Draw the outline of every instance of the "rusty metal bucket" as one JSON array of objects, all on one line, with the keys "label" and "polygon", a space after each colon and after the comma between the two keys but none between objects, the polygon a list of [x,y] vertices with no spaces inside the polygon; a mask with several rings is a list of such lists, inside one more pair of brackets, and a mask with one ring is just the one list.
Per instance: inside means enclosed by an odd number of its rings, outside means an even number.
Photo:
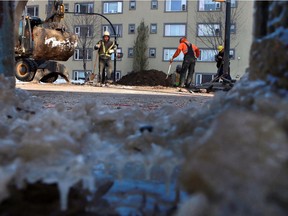
[{"label": "rusty metal bucket", "polygon": [[33,43],[34,41],[33,58],[36,60],[46,60],[67,61],[74,53],[74,51],[77,45],[77,36],[71,33],[64,31],[44,28],[42,27],[34,27],[33,32]]}]

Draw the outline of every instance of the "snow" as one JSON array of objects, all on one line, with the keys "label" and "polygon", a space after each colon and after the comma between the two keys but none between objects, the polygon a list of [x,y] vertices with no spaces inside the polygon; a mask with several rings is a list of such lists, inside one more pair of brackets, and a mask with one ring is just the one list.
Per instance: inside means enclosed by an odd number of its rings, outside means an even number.
[{"label": "snow", "polygon": [[66,41],[60,40],[62,41],[57,40],[56,37],[53,37],[49,38],[45,37],[45,41],[44,44],[52,45],[51,46],[52,48],[62,46],[68,46],[68,45],[70,46],[77,47],[77,42],[73,43],[70,42],[68,38]]},{"label": "snow", "polygon": [[[19,189],[25,187],[25,182],[34,183],[39,181],[48,184],[57,183],[60,194],[60,207],[62,211],[68,208],[68,194],[71,187],[78,183],[93,193],[108,179],[115,183],[104,198],[114,204],[120,216],[135,212],[142,208],[151,213],[155,204],[159,206],[160,211],[165,212],[170,208],[176,195],[174,191],[178,186],[177,177],[185,161],[194,159],[189,156],[190,152],[196,153],[205,147],[217,143],[225,143],[222,139],[231,140],[232,146],[242,146],[250,140],[257,140],[257,145],[267,145],[270,152],[284,152],[264,159],[266,165],[274,170],[287,159],[287,138],[284,130],[278,129],[287,124],[287,118],[282,118],[278,110],[288,110],[287,95],[281,98],[277,92],[270,92],[267,98],[267,91],[272,91],[259,81],[238,83],[230,92],[216,95],[215,99],[201,107],[191,106],[182,109],[167,105],[153,112],[144,112],[139,109],[119,110],[104,108],[93,101],[87,101],[73,107],[72,112],[66,112],[60,108],[43,110],[38,101],[23,90],[9,90],[2,81],[0,87],[7,90],[1,92],[0,99],[1,110],[0,139],[0,202],[10,195],[7,192],[7,185],[12,179]],[[202,195],[190,200],[195,212],[204,210],[208,201]],[[220,123],[230,125],[232,119],[239,125],[246,122],[251,124],[242,127],[229,127],[229,133],[220,134],[218,130]],[[222,149],[226,154],[218,156],[227,164],[233,164],[233,158],[237,158],[238,151],[228,154]],[[258,165],[252,164],[251,169],[255,170],[255,176],[266,169],[257,170]],[[141,191],[145,191],[146,197],[143,206],[139,206],[139,202],[144,199],[141,195]],[[222,179],[213,190],[223,190]],[[187,201],[187,197],[183,191],[178,202]],[[223,109],[229,114],[230,118],[226,120],[223,116]],[[246,169],[236,162],[239,173]],[[277,137],[271,144],[267,141],[269,136]],[[240,110],[241,115],[235,117],[231,113]],[[253,111],[258,114],[262,113],[262,118],[257,118]],[[121,198],[123,192],[127,193],[127,199]],[[214,157],[204,157],[200,159],[212,160]],[[233,185],[233,178],[226,180]],[[261,190],[260,185],[253,190]],[[263,121],[269,126],[264,128]],[[221,178],[220,174],[212,178]],[[245,134],[245,127],[250,132]],[[207,153],[214,147],[209,147]],[[203,170],[208,164],[204,163]],[[132,205],[131,200],[137,201]],[[239,128],[244,131],[238,133]],[[137,188],[138,193],[133,192]]]}]

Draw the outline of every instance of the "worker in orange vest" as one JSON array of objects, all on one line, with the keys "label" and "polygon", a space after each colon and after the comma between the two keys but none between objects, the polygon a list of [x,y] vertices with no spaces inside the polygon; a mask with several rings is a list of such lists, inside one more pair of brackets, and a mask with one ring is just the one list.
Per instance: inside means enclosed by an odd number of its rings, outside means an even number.
[{"label": "worker in orange vest", "polygon": [[[184,54],[184,58],[182,63],[182,67],[180,73],[180,79],[179,86],[183,88],[184,87],[188,88],[191,87],[193,81],[193,77],[195,70],[196,61],[199,56],[200,56],[200,52],[199,48],[195,45],[189,42],[186,37],[181,37],[179,41],[180,44],[170,60],[170,64],[172,63],[174,58],[176,58],[181,52]],[[185,77],[188,69],[188,73],[187,78]]]}]

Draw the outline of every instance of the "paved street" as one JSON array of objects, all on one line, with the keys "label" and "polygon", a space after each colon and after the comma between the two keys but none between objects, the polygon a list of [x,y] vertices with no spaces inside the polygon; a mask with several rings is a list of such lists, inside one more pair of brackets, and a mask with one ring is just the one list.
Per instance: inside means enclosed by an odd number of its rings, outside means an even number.
[{"label": "paved street", "polygon": [[96,87],[89,85],[61,84],[46,84],[24,83],[18,82],[15,87],[26,90],[36,97],[43,101],[43,108],[53,109],[58,104],[64,105],[67,111],[71,110],[76,105],[84,101],[94,101],[98,104],[107,106],[112,109],[127,109],[134,107],[138,107],[143,110],[150,111],[158,109],[164,105],[168,104],[180,108],[188,106],[193,103],[201,105],[207,101],[211,100],[214,94],[200,93],[179,92],[176,88],[158,87],[152,87],[118,86],[112,85],[108,87]]}]

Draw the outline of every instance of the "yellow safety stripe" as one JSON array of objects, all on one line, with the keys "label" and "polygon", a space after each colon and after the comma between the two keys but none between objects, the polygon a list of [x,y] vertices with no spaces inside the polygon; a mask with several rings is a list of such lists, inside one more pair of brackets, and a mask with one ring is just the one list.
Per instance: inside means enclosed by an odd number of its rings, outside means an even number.
[{"label": "yellow safety stripe", "polygon": [[114,41],[111,46],[106,50],[106,48],[103,41],[102,42],[103,53],[99,55],[111,56],[112,55],[108,53],[110,49],[114,46]]}]

